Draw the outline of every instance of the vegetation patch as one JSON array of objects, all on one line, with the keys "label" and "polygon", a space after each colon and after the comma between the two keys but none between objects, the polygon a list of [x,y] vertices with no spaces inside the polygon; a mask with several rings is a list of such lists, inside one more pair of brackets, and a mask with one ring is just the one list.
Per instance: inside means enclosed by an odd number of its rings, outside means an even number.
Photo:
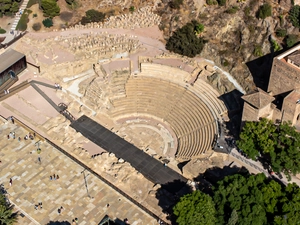
[{"label": "vegetation patch", "polygon": [[5,34],[6,32],[6,30],[0,27],[0,34]]},{"label": "vegetation patch", "polygon": [[30,8],[32,5],[40,3],[39,2],[39,0],[29,0],[27,6],[27,8]]},{"label": "vegetation patch", "polygon": [[277,37],[285,37],[287,34],[287,30],[285,29],[279,28],[275,31],[277,32],[275,32]]},{"label": "vegetation patch", "polygon": [[225,11],[225,12],[229,14],[234,14],[239,10],[238,6],[233,6],[229,8]]},{"label": "vegetation patch", "polygon": [[206,0],[206,4],[209,5],[217,5],[218,4],[217,0]]},{"label": "vegetation patch", "polygon": [[280,45],[274,40],[271,40],[271,44],[272,48],[274,51],[275,52],[282,50],[281,49]]},{"label": "vegetation patch", "polygon": [[173,9],[180,9],[181,5],[183,4],[183,0],[171,0],[169,3],[169,7]]},{"label": "vegetation patch", "polygon": [[1,16],[6,15],[6,16],[10,16],[14,14],[19,11],[19,8],[20,0],[0,0],[0,10]]},{"label": "vegetation patch", "polygon": [[41,7],[43,10],[44,16],[47,17],[53,18],[54,17],[59,15],[60,13],[60,8],[57,3],[56,0],[41,0]]},{"label": "vegetation patch", "polygon": [[295,175],[295,174],[300,172],[300,161],[298,160],[300,157],[300,133],[297,132],[295,127],[292,126],[288,123],[284,122],[280,125],[276,125],[271,121],[264,118],[257,122],[246,122],[240,135],[240,139],[237,143],[238,147],[249,157],[254,160],[259,157],[264,161],[264,163],[270,166],[271,170],[279,173],[284,172],[286,175],[289,180],[291,174]]},{"label": "vegetation patch", "polygon": [[255,45],[253,55],[257,57],[262,57],[263,55],[262,49],[260,45]]},{"label": "vegetation patch", "polygon": [[41,23],[37,22],[38,23],[34,23],[32,27],[34,29],[32,30],[39,31],[41,28]]},{"label": "vegetation patch", "polygon": [[85,25],[85,24],[93,22],[103,22],[105,18],[105,13],[103,13],[99,11],[92,9],[87,11],[86,12],[86,16],[82,17],[81,22],[81,24]]},{"label": "vegetation patch", "polygon": [[289,19],[294,27],[295,27],[299,28],[300,26],[300,6],[298,5],[294,5],[296,6],[293,6],[289,12]]},{"label": "vegetation patch", "polygon": [[69,22],[72,18],[73,17],[73,13],[72,12],[68,12],[67,11],[60,13],[60,16],[59,16],[61,20],[66,21],[64,22]]},{"label": "vegetation patch", "polygon": [[21,31],[25,31],[27,28],[27,24],[29,21],[28,17],[30,16],[26,13],[26,10],[21,16],[21,17],[17,25],[16,29]]},{"label": "vegetation patch", "polygon": [[268,3],[266,3],[262,5],[257,12],[257,18],[264,19],[270,16],[272,16],[272,8],[270,4]]},{"label": "vegetation patch", "polygon": [[177,29],[173,34],[168,40],[166,44],[166,49],[173,52],[186,56],[190,57],[194,57],[201,52],[204,46],[207,41],[202,38],[197,36],[195,31],[196,31],[198,25],[200,24],[196,21],[191,21],[193,22],[188,23],[181,28]]},{"label": "vegetation patch", "polygon": [[42,22],[44,26],[48,28],[52,26],[53,26],[53,22],[51,18],[47,18],[42,21]]},{"label": "vegetation patch", "polygon": [[285,40],[287,47],[291,47],[295,45],[299,40],[299,39],[298,35],[292,34],[288,34],[290,35],[287,35]]},{"label": "vegetation patch", "polygon": [[226,4],[226,0],[217,0],[218,4],[218,5],[223,6],[227,5]]},{"label": "vegetation patch", "polygon": [[300,190],[296,183],[285,186],[272,179],[268,178],[263,174],[250,175],[249,172],[240,171],[238,174],[226,176],[225,178],[217,182],[210,188],[210,196],[203,191],[197,190],[180,198],[179,202],[173,207],[173,212],[176,217],[176,222],[180,225],[192,224],[203,225],[217,224],[236,225],[244,225],[257,224],[261,225],[272,224],[297,224],[299,217],[300,210],[298,206],[300,203]]}]

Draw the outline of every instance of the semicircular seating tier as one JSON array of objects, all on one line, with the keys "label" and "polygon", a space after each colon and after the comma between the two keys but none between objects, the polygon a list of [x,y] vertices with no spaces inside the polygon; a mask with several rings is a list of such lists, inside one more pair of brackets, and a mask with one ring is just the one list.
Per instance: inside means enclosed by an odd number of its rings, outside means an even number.
[{"label": "semicircular seating tier", "polygon": [[156,118],[160,118],[163,122],[170,126],[176,135],[178,140],[178,147],[175,158],[188,159],[195,157],[211,148],[215,135],[217,132],[217,124],[216,120],[208,107],[197,95],[186,88],[177,84],[168,81],[150,77],[144,77],[138,76],[136,77],[131,77],[126,84],[126,96],[111,100],[113,106],[110,112],[112,117],[115,119],[119,119],[123,117],[136,116],[134,117],[145,116],[152,116]]}]

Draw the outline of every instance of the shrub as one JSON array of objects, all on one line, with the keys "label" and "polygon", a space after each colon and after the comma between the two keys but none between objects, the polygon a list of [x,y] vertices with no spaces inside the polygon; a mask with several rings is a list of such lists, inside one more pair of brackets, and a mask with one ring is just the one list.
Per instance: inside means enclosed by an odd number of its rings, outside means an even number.
[{"label": "shrub", "polygon": [[274,40],[271,40],[271,44],[274,51],[275,52],[279,51],[280,49],[281,51],[281,48],[279,44]]},{"label": "shrub", "polygon": [[166,49],[173,52],[186,56],[190,57],[194,57],[201,52],[204,46],[207,41],[202,38],[195,35],[195,28],[198,24],[197,20],[192,22],[188,23],[181,28],[177,29],[173,34],[168,40],[166,44]]},{"label": "shrub", "polygon": [[39,2],[39,0],[29,0],[27,6],[27,8],[30,8],[32,5],[40,3]]},{"label": "shrub", "polygon": [[263,54],[262,49],[260,45],[256,45],[254,49],[254,53],[253,51],[254,56],[259,57],[263,56]]},{"label": "shrub", "polygon": [[32,27],[34,29],[32,30],[39,31],[41,28],[41,23],[37,22],[38,23],[34,23]]},{"label": "shrub", "polygon": [[71,5],[75,3],[75,0],[65,0],[68,5]]},{"label": "shrub", "polygon": [[270,4],[266,3],[262,5],[259,9],[257,13],[257,17],[263,19],[272,15],[272,8]]},{"label": "shrub", "polygon": [[130,12],[134,12],[135,11],[135,7],[134,6],[130,6],[129,10]]},{"label": "shrub", "polygon": [[194,29],[197,35],[198,34],[199,34],[204,31],[204,25],[200,23],[199,23],[197,24],[196,24]]},{"label": "shrub", "polygon": [[227,5],[226,4],[226,0],[217,0],[218,4],[218,5],[223,6]]},{"label": "shrub", "polygon": [[285,37],[287,35],[287,31],[284,29],[279,28],[279,29],[276,30],[276,36],[279,37]]},{"label": "shrub", "polygon": [[33,18],[37,17],[37,16],[36,12],[34,15],[33,13]]},{"label": "shrub", "polygon": [[57,0],[41,0],[41,6],[43,10],[44,16],[52,18],[59,15],[60,13],[60,9],[56,1]]},{"label": "shrub", "polygon": [[300,6],[298,5],[294,5],[296,6],[293,6],[289,12],[289,19],[294,27],[298,27],[299,29],[300,25]]},{"label": "shrub", "polygon": [[73,15],[73,13],[71,12],[64,11],[66,12],[62,12],[60,15],[60,19],[66,22],[70,21],[72,19]]},{"label": "shrub", "polygon": [[5,34],[6,32],[6,30],[5,30],[0,27],[0,34]]},{"label": "shrub", "polygon": [[236,6],[232,6],[232,7],[226,10],[225,12],[230,14],[234,14],[240,9]]},{"label": "shrub", "polygon": [[27,23],[29,22],[28,15],[27,13],[23,13],[21,16],[21,17],[17,25],[16,29],[21,31],[25,31],[27,28]]},{"label": "shrub", "polygon": [[183,0],[171,0],[169,3],[169,7],[173,9],[180,9],[180,7],[183,3]]},{"label": "shrub", "polygon": [[285,41],[287,46],[287,47],[291,47],[297,43],[298,41],[298,36],[293,34],[291,34],[287,36]]},{"label": "shrub", "polygon": [[53,22],[51,18],[47,18],[42,21],[42,22],[44,26],[48,28],[52,26],[53,26]]},{"label": "shrub", "polygon": [[216,5],[219,3],[215,0],[206,0],[206,4],[209,5]]},{"label": "shrub", "polygon": [[86,16],[82,17],[81,22],[81,24],[85,25],[85,24],[93,22],[103,22],[103,21],[105,18],[105,14],[101,12],[97,11],[93,9],[86,11]]}]

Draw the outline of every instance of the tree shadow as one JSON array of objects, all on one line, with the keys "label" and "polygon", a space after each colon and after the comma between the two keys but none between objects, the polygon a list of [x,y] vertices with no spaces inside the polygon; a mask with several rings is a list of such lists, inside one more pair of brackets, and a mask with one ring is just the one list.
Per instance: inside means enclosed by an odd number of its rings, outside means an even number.
[{"label": "tree shadow", "polygon": [[47,225],[71,225],[70,222],[66,221],[51,221],[46,224]]},{"label": "tree shadow", "polygon": [[162,209],[162,211],[168,215],[167,218],[168,220],[172,221],[172,224],[177,224],[175,223],[175,219],[173,216],[173,211],[172,209],[177,202],[178,202],[179,198],[187,194],[192,192],[192,187],[185,182],[184,182],[180,180],[174,180],[173,182],[169,182],[165,184],[162,184],[160,188],[156,191],[156,197],[159,201],[158,204]]}]

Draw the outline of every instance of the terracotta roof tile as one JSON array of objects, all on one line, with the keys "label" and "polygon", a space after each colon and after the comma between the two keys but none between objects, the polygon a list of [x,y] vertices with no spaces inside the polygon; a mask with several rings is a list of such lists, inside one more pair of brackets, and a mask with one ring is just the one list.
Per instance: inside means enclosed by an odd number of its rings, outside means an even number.
[{"label": "terracotta roof tile", "polygon": [[257,91],[253,93],[247,94],[243,96],[242,95],[242,99],[255,107],[259,109],[265,106],[273,101],[274,101],[275,98],[271,96],[266,92],[259,88],[257,88]]}]

